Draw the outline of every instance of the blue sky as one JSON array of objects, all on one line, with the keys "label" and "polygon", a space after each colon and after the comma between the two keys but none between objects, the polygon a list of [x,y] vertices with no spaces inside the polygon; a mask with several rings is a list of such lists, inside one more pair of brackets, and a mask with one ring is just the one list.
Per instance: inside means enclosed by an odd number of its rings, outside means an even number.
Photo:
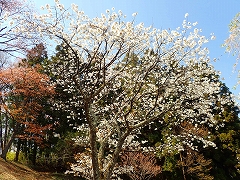
[{"label": "blue sky", "polygon": [[[72,2],[78,5],[80,10],[82,10],[90,17],[100,16],[105,10],[114,7],[116,11],[120,10],[130,18],[133,12],[138,12],[136,19],[137,23],[143,22],[147,26],[153,25],[155,28],[164,29],[175,29],[182,25],[185,13],[189,13],[188,21],[193,22],[199,22],[197,27],[202,29],[202,34],[209,38],[211,33],[215,34],[216,38],[214,41],[210,41],[206,46],[210,49],[210,58],[218,58],[217,62],[213,64],[216,70],[221,71],[223,80],[233,93],[237,95],[240,91],[240,86],[235,91],[233,87],[237,82],[237,72],[240,67],[239,65],[233,74],[233,66],[236,61],[236,57],[233,57],[231,54],[225,53],[225,49],[221,47],[228,35],[228,26],[231,20],[240,10],[240,0],[60,0],[60,3],[64,4],[65,8],[70,7]],[[41,5],[50,4],[50,5],[54,4],[54,0],[32,0],[36,7],[40,9]]]}]

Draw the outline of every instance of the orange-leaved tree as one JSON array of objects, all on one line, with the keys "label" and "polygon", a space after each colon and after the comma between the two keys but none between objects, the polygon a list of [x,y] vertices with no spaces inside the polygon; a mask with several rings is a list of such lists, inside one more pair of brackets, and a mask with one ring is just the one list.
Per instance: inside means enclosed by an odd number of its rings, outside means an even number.
[{"label": "orange-leaved tree", "polygon": [[51,123],[43,123],[38,121],[37,118],[42,111],[43,107],[41,102],[52,96],[54,93],[54,87],[49,84],[49,79],[47,75],[39,73],[38,68],[22,67],[16,67],[3,70],[0,73],[0,83],[8,85],[8,89],[1,93],[1,105],[8,116],[12,121],[12,134],[7,144],[5,144],[1,157],[6,158],[6,154],[15,138],[31,140],[37,144],[41,144],[44,140],[46,131],[51,128]]}]

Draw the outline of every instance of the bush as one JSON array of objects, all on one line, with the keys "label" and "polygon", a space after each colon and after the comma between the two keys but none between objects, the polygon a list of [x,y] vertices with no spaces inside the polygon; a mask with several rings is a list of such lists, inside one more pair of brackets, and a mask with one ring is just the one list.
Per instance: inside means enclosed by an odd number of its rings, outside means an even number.
[{"label": "bush", "polygon": [[[28,164],[28,161],[23,152],[20,152],[19,155],[18,162],[22,163],[23,164]],[[8,161],[14,161],[16,156],[16,152],[11,152],[13,151],[9,152],[8,151],[6,158]]]}]

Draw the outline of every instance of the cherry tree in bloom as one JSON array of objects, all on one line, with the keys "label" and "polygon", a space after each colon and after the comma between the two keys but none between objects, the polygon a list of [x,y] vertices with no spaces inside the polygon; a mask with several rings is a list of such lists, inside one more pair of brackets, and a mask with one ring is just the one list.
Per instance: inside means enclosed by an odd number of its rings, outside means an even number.
[{"label": "cherry tree in bloom", "polygon": [[[68,93],[73,97],[66,101],[60,101],[55,102],[56,109],[64,109],[70,113],[69,118],[75,119],[76,123],[83,125],[75,127],[87,137],[80,136],[75,139],[76,143],[86,147],[86,152],[79,154],[77,163],[72,165],[72,173],[83,176],[89,179],[110,179],[115,177],[118,170],[116,166],[119,156],[123,149],[132,150],[141,149],[142,142],[135,141],[141,129],[155,122],[177,126],[186,121],[196,127],[213,127],[218,128],[222,123],[214,120],[211,109],[218,100],[222,103],[216,108],[228,103],[228,99],[217,98],[213,95],[220,91],[220,84],[213,78],[207,78],[216,72],[209,63],[208,49],[203,46],[209,40],[198,33],[202,31],[194,27],[197,23],[191,24],[184,20],[181,28],[170,31],[157,29],[150,27],[145,27],[143,23],[137,24],[133,21],[125,22],[125,17],[121,11],[108,10],[99,17],[90,19],[83,11],[79,11],[77,5],[72,4],[72,10],[66,10],[62,4],[55,0],[56,5],[53,9],[48,5],[41,7],[49,13],[40,15],[35,14],[32,20],[25,20],[21,27],[14,31],[27,33],[31,36],[38,36],[47,39],[46,43],[54,43],[61,44],[65,52],[47,67],[56,78],[53,83],[63,88]],[[165,145],[170,150],[182,150],[186,145],[193,149],[197,149],[192,142],[196,140],[201,142],[205,147],[216,145],[206,137],[192,132],[190,139],[188,133],[181,133],[181,137],[170,133],[168,137],[169,143]],[[144,147],[142,151],[155,151],[155,147]],[[171,146],[171,140],[177,141],[177,145]],[[163,120],[168,112],[169,121]]]}]

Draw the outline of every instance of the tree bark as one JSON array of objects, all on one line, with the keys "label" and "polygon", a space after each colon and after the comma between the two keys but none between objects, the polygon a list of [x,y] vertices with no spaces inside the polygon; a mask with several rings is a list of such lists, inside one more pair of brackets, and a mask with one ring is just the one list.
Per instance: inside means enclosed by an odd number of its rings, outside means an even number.
[{"label": "tree bark", "polygon": [[11,137],[4,147],[3,151],[1,155],[1,156],[5,161],[6,159],[7,152],[9,151],[9,150],[13,142],[15,137],[15,133],[13,133]]},{"label": "tree bark", "polygon": [[21,145],[21,141],[19,138],[17,144],[17,149],[14,161],[18,162],[19,158],[20,149]]},{"label": "tree bark", "polygon": [[87,101],[85,105],[85,109],[86,117],[89,127],[89,135],[91,150],[92,161],[93,175],[93,180],[100,180],[100,173],[98,159],[98,155],[97,140],[96,129],[96,125],[93,118],[91,117],[90,112],[89,102]]},{"label": "tree bark", "polygon": [[184,163],[185,164],[183,161],[182,154],[180,151],[180,159],[182,163],[182,167],[183,179],[186,180],[185,167]]},{"label": "tree bark", "polygon": [[5,118],[5,127],[4,138],[3,142],[4,146],[5,147],[7,143],[8,131],[8,118]]},{"label": "tree bark", "polygon": [[31,160],[33,165],[35,166],[36,164],[37,148],[37,144],[35,141],[33,144],[33,148],[32,152],[33,150],[32,155],[32,160]]},{"label": "tree bark", "polygon": [[130,130],[127,130],[122,136],[119,140],[116,148],[113,154],[111,161],[108,163],[105,174],[104,175],[104,180],[110,180],[114,167],[117,162],[119,155],[122,149],[122,147],[126,138],[130,133]]}]

